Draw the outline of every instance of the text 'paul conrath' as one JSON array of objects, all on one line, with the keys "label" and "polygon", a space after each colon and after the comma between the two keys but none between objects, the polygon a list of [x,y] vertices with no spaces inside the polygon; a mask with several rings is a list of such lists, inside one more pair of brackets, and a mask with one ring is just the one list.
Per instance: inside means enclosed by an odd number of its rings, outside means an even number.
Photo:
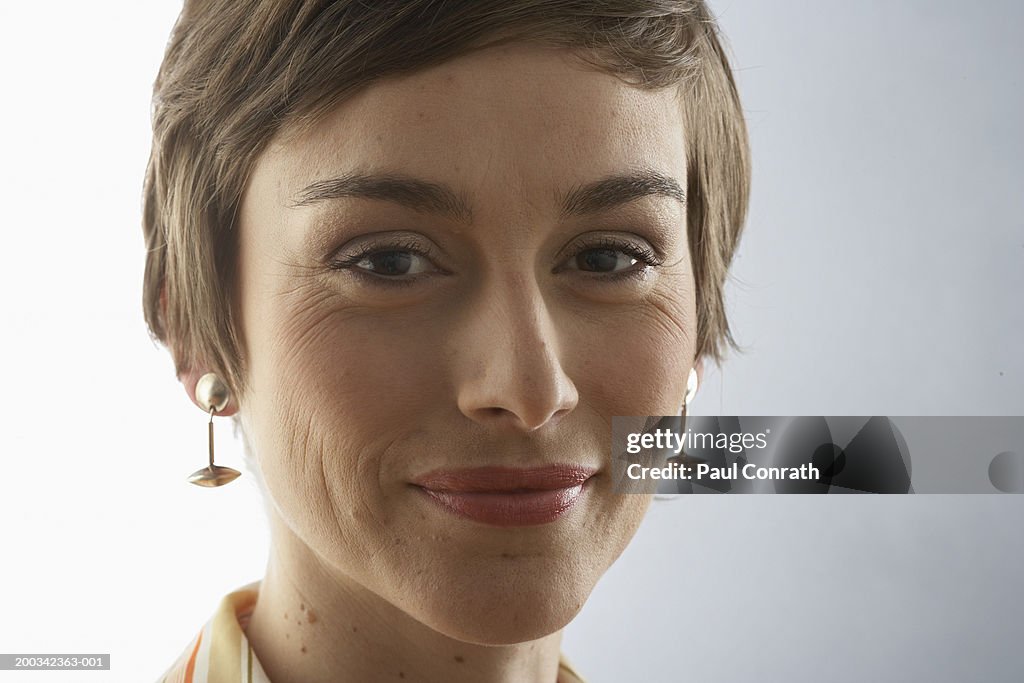
[{"label": "text 'paul conrath'", "polygon": [[[760,481],[783,480],[820,480],[820,470],[812,464],[803,464],[797,467],[771,467],[738,461],[728,464],[670,462],[660,467],[652,467],[637,463],[630,464],[626,469],[627,476],[634,480],[744,480]],[[633,455],[649,450],[663,452],[670,451],[677,455],[686,450],[714,449],[738,453],[767,448],[767,433],[732,433],[696,432],[689,429],[682,433],[667,429],[657,429],[652,432],[628,433],[626,452]]]}]

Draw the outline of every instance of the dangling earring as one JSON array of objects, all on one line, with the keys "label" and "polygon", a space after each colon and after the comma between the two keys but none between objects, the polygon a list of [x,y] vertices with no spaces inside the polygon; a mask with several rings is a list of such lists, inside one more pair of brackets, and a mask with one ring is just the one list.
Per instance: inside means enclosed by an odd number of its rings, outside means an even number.
[{"label": "dangling earring", "polygon": [[[695,369],[691,367],[687,379],[687,388],[679,414],[681,419],[678,427],[681,435],[686,425],[686,418],[688,410],[688,405],[695,396],[698,388],[698,377]],[[684,452],[675,456],[670,457],[669,460],[681,463],[689,463],[699,462]],[[655,500],[676,500],[682,497],[678,493],[655,494],[653,496]],[[678,485],[682,487],[682,482]],[[683,492],[682,488],[678,492]]]},{"label": "dangling earring", "polygon": [[229,401],[230,393],[226,385],[216,374],[209,373],[202,376],[197,383],[195,393],[197,402],[209,413],[208,433],[209,451],[209,465],[193,473],[188,480],[194,484],[206,487],[217,487],[228,483],[240,476],[241,472],[228,467],[214,465],[214,434],[213,417],[215,413],[224,409]]},{"label": "dangling earring", "polygon": [[687,382],[687,387],[680,416],[685,417],[687,413],[688,405],[693,399],[697,392],[699,384],[698,377],[695,369],[691,368],[688,375]]}]

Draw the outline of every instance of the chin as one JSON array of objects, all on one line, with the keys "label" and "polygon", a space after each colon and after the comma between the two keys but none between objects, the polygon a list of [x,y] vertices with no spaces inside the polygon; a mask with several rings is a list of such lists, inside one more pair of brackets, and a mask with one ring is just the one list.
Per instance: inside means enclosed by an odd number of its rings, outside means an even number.
[{"label": "chin", "polygon": [[527,594],[508,601],[488,601],[483,597],[469,605],[462,605],[455,611],[451,602],[443,606],[443,612],[433,614],[427,625],[449,637],[464,642],[482,645],[507,645],[537,640],[561,630],[577,615],[587,596],[576,599],[566,599],[564,595],[554,599],[544,590],[535,596]]},{"label": "chin", "polygon": [[440,579],[430,582],[433,587],[425,592],[426,600],[420,598],[411,613],[420,621],[446,636],[465,642],[483,645],[506,645],[536,640],[560,631],[578,614],[598,579],[580,576],[579,566],[563,567],[541,573],[534,567],[507,567],[500,575],[496,569],[493,576],[466,577],[463,571],[461,580]]}]

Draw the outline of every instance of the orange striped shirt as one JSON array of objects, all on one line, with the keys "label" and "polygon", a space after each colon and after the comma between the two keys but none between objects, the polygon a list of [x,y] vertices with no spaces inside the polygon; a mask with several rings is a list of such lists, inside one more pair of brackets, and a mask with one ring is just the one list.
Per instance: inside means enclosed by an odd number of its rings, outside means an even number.
[{"label": "orange striped shirt", "polygon": [[[251,648],[244,631],[257,599],[260,581],[256,581],[233,592],[222,599],[213,617],[207,622],[174,663],[156,683],[271,683]],[[558,683],[584,683],[580,676],[562,655],[559,665]]]}]

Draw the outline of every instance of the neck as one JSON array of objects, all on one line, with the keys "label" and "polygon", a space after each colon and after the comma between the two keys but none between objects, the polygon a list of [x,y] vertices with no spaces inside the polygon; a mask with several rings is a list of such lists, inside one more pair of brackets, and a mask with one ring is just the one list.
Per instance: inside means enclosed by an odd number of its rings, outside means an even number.
[{"label": "neck", "polygon": [[258,600],[245,631],[255,653],[272,683],[340,683],[399,680],[414,683],[509,683],[526,681],[557,682],[561,631],[537,640],[507,645],[480,645],[453,639],[421,622],[358,583],[327,566],[279,520],[270,521],[274,540],[265,578],[261,582]]}]

